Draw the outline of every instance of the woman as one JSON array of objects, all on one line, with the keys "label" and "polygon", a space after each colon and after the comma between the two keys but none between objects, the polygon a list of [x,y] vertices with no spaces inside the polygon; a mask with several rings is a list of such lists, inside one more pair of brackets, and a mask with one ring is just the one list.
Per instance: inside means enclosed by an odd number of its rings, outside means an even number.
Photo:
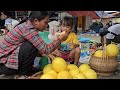
[{"label": "woman", "polygon": [[27,75],[32,69],[32,65],[33,67],[35,57],[39,54],[41,55],[46,54],[48,54],[55,50],[60,44],[62,40],[63,41],[67,39],[68,34],[65,34],[56,39],[55,41],[49,44],[46,44],[41,38],[38,34],[38,31],[43,31],[47,26],[49,18],[49,16],[48,12],[42,11],[32,11],[28,19],[21,21],[19,24],[15,26],[15,28],[8,32],[6,36],[2,42],[0,44],[0,74],[12,75],[16,74],[23,75]]}]

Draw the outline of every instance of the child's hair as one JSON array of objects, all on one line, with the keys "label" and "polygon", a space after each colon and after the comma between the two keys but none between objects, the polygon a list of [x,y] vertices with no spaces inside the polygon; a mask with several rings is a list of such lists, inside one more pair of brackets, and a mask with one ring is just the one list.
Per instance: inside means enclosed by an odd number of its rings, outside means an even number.
[{"label": "child's hair", "polygon": [[60,25],[69,26],[71,26],[72,29],[73,25],[73,18],[69,16],[65,16],[65,18],[64,16],[60,23]]},{"label": "child's hair", "polygon": [[[46,11],[31,11],[31,12],[29,16],[30,17],[27,17],[21,21],[18,25],[27,21],[28,20],[30,20],[32,22],[36,19],[38,19],[40,21],[44,19],[45,17],[49,16],[49,13]],[[17,25],[16,24],[16,26],[17,26]]]}]

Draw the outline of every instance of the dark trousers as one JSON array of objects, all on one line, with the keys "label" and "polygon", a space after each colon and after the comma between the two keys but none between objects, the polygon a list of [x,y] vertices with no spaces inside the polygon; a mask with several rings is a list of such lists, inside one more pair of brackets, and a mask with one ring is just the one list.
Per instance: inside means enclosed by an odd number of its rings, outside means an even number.
[{"label": "dark trousers", "polygon": [[0,74],[13,75],[13,74],[26,75],[30,73],[33,67],[35,57],[38,56],[38,52],[37,48],[33,46],[30,42],[26,41],[28,42],[24,42],[20,47],[18,58],[19,62],[18,60],[18,66],[19,64],[18,69],[18,70],[7,68],[4,64],[0,64]]}]

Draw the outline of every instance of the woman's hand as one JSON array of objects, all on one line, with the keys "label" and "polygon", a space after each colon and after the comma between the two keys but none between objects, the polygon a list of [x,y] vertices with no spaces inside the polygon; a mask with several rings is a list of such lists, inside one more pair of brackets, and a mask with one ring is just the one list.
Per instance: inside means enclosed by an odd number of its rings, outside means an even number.
[{"label": "woman's hand", "polygon": [[65,32],[56,32],[56,35],[58,39],[62,34],[65,34]]}]

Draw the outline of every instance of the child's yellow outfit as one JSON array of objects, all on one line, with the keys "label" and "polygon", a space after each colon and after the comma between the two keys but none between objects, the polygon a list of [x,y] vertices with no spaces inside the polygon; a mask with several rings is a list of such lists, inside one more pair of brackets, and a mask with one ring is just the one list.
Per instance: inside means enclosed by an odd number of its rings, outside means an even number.
[{"label": "child's yellow outfit", "polygon": [[68,36],[67,40],[62,42],[63,43],[70,43],[79,44],[78,38],[76,34],[72,32],[70,32],[70,34]]},{"label": "child's yellow outfit", "polygon": [[[72,32],[68,35],[68,37],[65,42],[64,40],[62,43],[63,44],[68,43],[66,44],[70,43],[79,44],[78,38],[76,34]],[[70,52],[65,53],[61,51],[60,52],[61,55],[59,56],[64,59],[70,61],[68,62],[73,62],[75,60],[70,60],[69,56],[70,58]]]}]

